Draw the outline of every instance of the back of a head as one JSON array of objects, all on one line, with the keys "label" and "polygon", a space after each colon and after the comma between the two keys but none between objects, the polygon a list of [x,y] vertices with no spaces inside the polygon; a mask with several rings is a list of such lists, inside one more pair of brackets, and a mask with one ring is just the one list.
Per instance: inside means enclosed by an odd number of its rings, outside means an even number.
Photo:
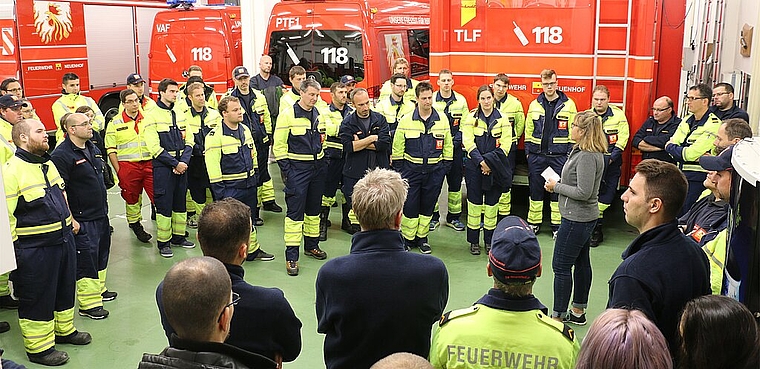
[{"label": "back of a head", "polygon": [[250,243],[251,225],[251,208],[234,198],[225,198],[205,206],[199,217],[197,236],[204,256],[210,256],[229,264],[233,263],[236,255],[242,244]]},{"label": "back of a head", "polygon": [[374,169],[366,173],[364,177],[356,183],[352,197],[352,207],[363,230],[394,229],[396,217],[402,209],[407,196],[408,184],[398,172],[386,169]]},{"label": "back of a head", "polygon": [[229,302],[231,297],[231,280],[223,264],[219,261],[210,257],[196,257],[181,261],[173,266],[167,273],[163,281],[162,301],[168,321],[175,330],[178,336],[183,339],[203,342],[212,340],[218,321],[218,316]]},{"label": "back of a head", "polygon": [[725,129],[726,135],[729,140],[751,138],[753,135],[752,129],[748,123],[742,119],[738,118],[730,118],[723,121],[723,124],[725,124]]},{"label": "back of a head", "polygon": [[738,301],[725,296],[709,295],[696,298],[688,302],[681,317],[680,330],[681,335],[680,368],[713,369],[741,369],[758,368],[760,351],[760,340],[757,325],[750,311]]},{"label": "back of a head", "polygon": [[597,318],[592,324],[582,343],[575,369],[673,369],[672,359],[665,338],[655,324],[648,320],[644,313],[637,310],[613,309],[608,309]]},{"label": "back of a head", "polygon": [[391,354],[380,360],[370,367],[370,369],[433,369],[434,367],[425,359],[415,354],[404,352]]}]

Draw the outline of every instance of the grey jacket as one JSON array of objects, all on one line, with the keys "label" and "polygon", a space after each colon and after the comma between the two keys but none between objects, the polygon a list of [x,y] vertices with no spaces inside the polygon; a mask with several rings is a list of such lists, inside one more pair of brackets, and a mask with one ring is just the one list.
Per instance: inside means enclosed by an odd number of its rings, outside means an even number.
[{"label": "grey jacket", "polygon": [[589,222],[597,219],[599,214],[598,203],[598,196],[601,180],[605,167],[605,153],[583,151],[576,147],[570,154],[562,170],[560,183],[555,184],[554,191],[559,194],[559,209],[562,217],[572,221],[581,222]]}]

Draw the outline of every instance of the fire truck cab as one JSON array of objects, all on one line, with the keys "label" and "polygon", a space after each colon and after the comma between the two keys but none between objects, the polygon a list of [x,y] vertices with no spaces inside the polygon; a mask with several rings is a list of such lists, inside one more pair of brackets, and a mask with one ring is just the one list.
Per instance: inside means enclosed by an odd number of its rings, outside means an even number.
[{"label": "fire truck cab", "polygon": [[222,93],[234,86],[230,76],[233,68],[242,64],[240,6],[181,6],[157,14],[153,23],[150,54],[150,73],[149,77],[154,99],[156,98],[158,84],[162,78],[171,78],[182,84],[187,78],[187,71],[190,66],[195,65],[202,67],[204,83],[213,87],[217,93]]},{"label": "fire truck cab", "polygon": [[284,0],[274,5],[267,30],[268,39],[265,48],[273,60],[272,72],[289,85],[288,72],[292,66],[299,65],[305,68],[308,73],[326,89],[345,75],[351,75],[358,81],[357,86],[367,88],[371,97],[378,97],[381,84],[390,77],[392,61],[399,57],[405,57],[411,63],[411,76],[415,78],[428,79],[430,7],[428,1],[382,0]]},{"label": "fire truck cab", "polygon": [[[632,136],[648,117],[650,104],[658,97],[666,95],[677,101],[681,63],[682,29],[670,27],[663,20],[664,14],[683,14],[686,4],[659,0],[551,0],[431,0],[431,36],[430,61],[431,79],[435,80],[440,69],[451,69],[456,82],[454,88],[466,97],[470,105],[476,105],[475,93],[480,85],[492,83],[495,74],[506,73],[510,78],[509,93],[520,99],[526,112],[529,104],[542,92],[540,73],[542,69],[554,69],[558,75],[559,88],[575,101],[579,110],[590,109],[592,90],[597,85],[606,85],[610,91],[610,104],[624,108]],[[621,184],[625,186],[632,175],[630,168],[640,161],[640,154],[629,146],[625,150]],[[517,166],[515,184],[527,184],[527,179]]]}]

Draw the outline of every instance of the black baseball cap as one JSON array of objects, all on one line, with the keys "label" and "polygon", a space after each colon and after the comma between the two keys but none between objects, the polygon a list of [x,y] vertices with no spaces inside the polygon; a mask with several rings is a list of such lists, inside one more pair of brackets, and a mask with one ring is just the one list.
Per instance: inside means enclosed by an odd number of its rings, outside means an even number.
[{"label": "black baseball cap", "polygon": [[9,108],[26,107],[29,105],[25,102],[21,101],[18,97],[12,94],[6,94],[1,96],[0,97],[0,107],[5,109]]},{"label": "black baseball cap", "polygon": [[706,170],[711,171],[717,171],[732,170],[733,166],[731,161],[732,157],[733,145],[725,149],[720,153],[716,156],[703,156],[699,158],[699,162],[700,166]]},{"label": "black baseball cap", "polygon": [[141,75],[137,73],[131,73],[127,78],[127,84],[130,85],[135,85],[139,83],[145,82]]},{"label": "black baseball cap", "polygon": [[492,239],[492,244],[489,255],[489,263],[494,277],[503,283],[512,283],[532,280],[537,276],[541,268],[541,249],[535,234],[526,221],[516,216],[508,216],[498,223]]},{"label": "black baseball cap", "polygon": [[246,67],[242,66],[239,66],[234,68],[233,73],[233,77],[234,79],[238,79],[244,77],[250,77],[250,75]]}]

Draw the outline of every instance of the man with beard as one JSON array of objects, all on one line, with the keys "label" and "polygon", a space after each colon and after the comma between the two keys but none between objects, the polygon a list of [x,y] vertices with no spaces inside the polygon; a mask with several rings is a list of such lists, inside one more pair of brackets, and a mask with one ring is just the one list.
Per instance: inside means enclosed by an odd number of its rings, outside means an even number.
[{"label": "man with beard", "polygon": [[4,168],[3,174],[11,233],[18,266],[11,274],[19,299],[19,321],[26,351],[30,361],[45,365],[60,365],[69,360],[68,354],[55,348],[55,343],[68,343],[78,345],[86,345],[92,341],[89,333],[77,331],[73,324],[76,265],[75,235],[81,228],[71,215],[64,190],[64,183],[56,167],[50,163],[48,140],[44,125],[36,120],[23,120],[14,125],[12,135],[17,151]]}]

